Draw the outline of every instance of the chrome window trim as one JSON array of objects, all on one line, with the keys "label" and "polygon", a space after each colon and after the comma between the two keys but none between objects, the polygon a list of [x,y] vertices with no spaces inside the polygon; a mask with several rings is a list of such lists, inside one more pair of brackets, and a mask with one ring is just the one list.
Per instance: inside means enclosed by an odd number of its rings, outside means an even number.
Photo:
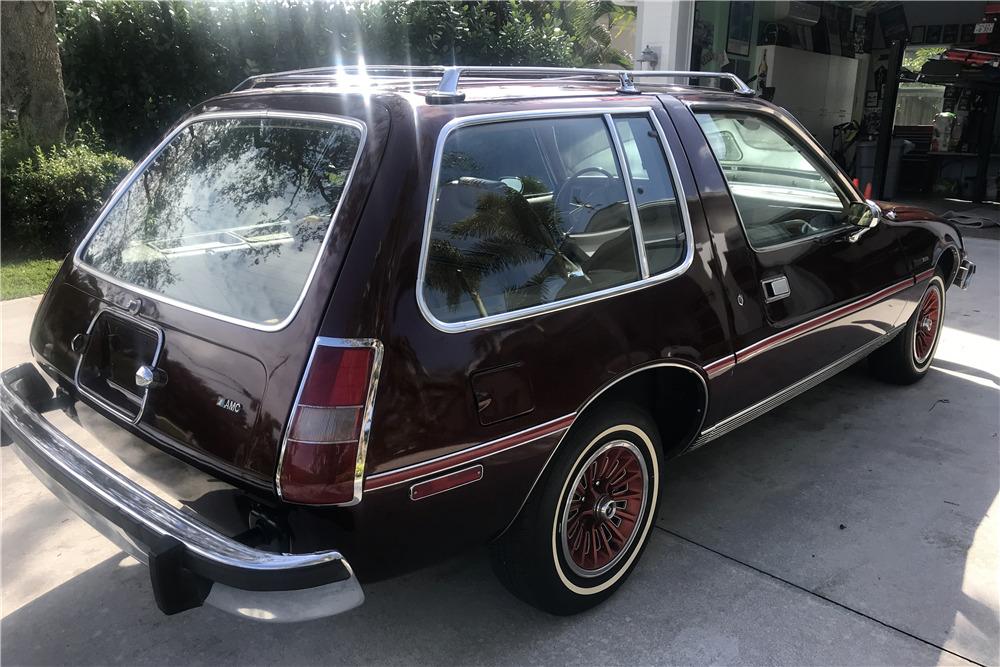
[{"label": "chrome window trim", "polygon": [[[693,115],[715,111],[766,116],[787,132],[791,138],[800,142],[808,151],[810,156],[817,161],[821,169],[819,173],[825,176],[837,193],[850,204],[864,201],[844,174],[798,120],[783,110],[759,104],[752,106],[742,103],[736,104],[728,102],[692,103],[688,107]],[[722,177],[748,246],[756,253],[779,250],[843,233],[852,227],[849,223],[830,230],[826,230],[797,239],[759,248],[752,243],[730,185],[729,180],[717,156],[713,151],[704,130],[696,116],[696,121]]]},{"label": "chrome window trim", "polygon": [[117,417],[133,425],[139,424],[145,411],[146,405],[151,387],[144,387],[141,402],[134,418],[80,383],[80,373],[84,357],[89,350],[92,340],[91,335],[96,324],[102,315],[107,314],[133,324],[156,335],[157,343],[152,360],[148,363],[151,367],[156,368],[163,348],[164,336],[162,329],[138,318],[107,307],[100,307],[91,320],[86,330],[87,341],[77,360],[73,378],[73,382],[82,395],[88,398]]},{"label": "chrome window trim", "polygon": [[641,227],[639,213],[632,182],[630,170],[620,137],[611,114],[605,113],[603,118],[612,139],[613,149],[617,159],[626,191],[630,212],[634,237],[634,243],[637,248],[637,254],[642,280],[647,279],[650,274],[643,233]]},{"label": "chrome window trim", "polygon": [[[135,166],[115,189],[73,254],[73,266],[129,291],[146,297],[156,302],[164,303],[212,318],[256,330],[267,332],[279,331],[288,326],[298,313],[305,299],[326,250],[344,200],[350,190],[358,165],[367,145],[367,127],[365,123],[350,117],[328,114],[285,111],[255,110],[243,111],[208,112],[190,117],[173,128],[166,136],[139,164]],[[192,124],[209,120],[244,119],[248,118],[271,119],[271,118],[304,120],[353,127],[361,133],[358,147],[339,200],[329,220],[322,242],[298,297],[288,315],[277,324],[265,324],[251,321],[219,313],[137,286],[106,273],[83,260],[83,253],[108,214],[129,188],[175,137]]]},{"label": "chrome window trim", "polygon": [[[623,106],[614,109],[600,108],[577,108],[504,112],[457,117],[445,124],[438,136],[431,173],[415,291],[419,310],[427,322],[436,329],[445,333],[457,333],[479,329],[498,324],[529,318],[541,314],[565,309],[634,291],[668,280],[684,273],[693,263],[695,252],[692,227],[686,197],[673,155],[653,108],[649,106]],[[645,116],[649,119],[657,133],[672,177],[686,237],[684,258],[677,266],[668,271],[610,288],[554,302],[454,323],[441,321],[434,316],[424,297],[424,289],[434,210],[444,145],[450,133],[461,127],[530,119],[569,117],[600,117],[609,125],[606,117],[617,115]],[[618,137],[614,125],[610,123],[610,131],[613,137]]]},{"label": "chrome window trim", "polygon": [[378,339],[369,338],[357,339],[348,339],[318,336],[315,340],[299,384],[294,401],[288,414],[280,447],[277,467],[275,473],[275,489],[279,498],[283,499],[280,478],[293,414],[300,405],[300,399],[318,347],[356,348],[363,347],[372,349],[374,355],[364,407],[355,468],[352,500],[345,503],[313,504],[302,504],[311,507],[338,506],[350,506],[358,504],[362,500],[368,442],[369,442],[375,399],[383,360],[384,346]]}]

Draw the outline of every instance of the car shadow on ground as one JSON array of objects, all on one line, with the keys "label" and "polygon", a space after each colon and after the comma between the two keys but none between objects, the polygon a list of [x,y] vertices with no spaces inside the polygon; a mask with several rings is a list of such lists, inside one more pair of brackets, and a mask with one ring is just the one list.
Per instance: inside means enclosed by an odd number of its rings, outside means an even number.
[{"label": "car shadow on ground", "polygon": [[[554,618],[518,602],[494,580],[483,550],[416,573],[366,587],[367,601],[363,607],[339,617],[289,626],[263,625],[204,608],[164,618],[153,603],[146,569],[121,555],[110,558],[21,607],[3,620],[2,660],[8,664],[104,663],[272,663],[335,662],[344,664],[677,662],[880,663],[936,664],[941,656],[935,649],[821,599],[828,599],[971,658],[987,662],[996,654],[996,612],[963,591],[966,559],[980,522],[997,493],[996,436],[980,432],[990,420],[968,414],[996,401],[997,392],[940,371],[916,387],[886,389],[856,367],[717,442],[670,464],[659,529],[633,577],[615,597],[596,609],[572,618]],[[31,525],[7,525],[4,540],[31,539]],[[966,429],[949,435],[952,420],[964,422]],[[995,582],[995,575],[979,573],[980,581]],[[974,567],[991,567],[990,554]],[[726,558],[684,540],[716,550]]]}]

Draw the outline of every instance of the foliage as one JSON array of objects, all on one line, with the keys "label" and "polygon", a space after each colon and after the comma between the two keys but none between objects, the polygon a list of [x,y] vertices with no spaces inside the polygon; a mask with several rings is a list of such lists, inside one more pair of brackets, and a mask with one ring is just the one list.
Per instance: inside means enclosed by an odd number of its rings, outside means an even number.
[{"label": "foliage", "polygon": [[339,3],[304,0],[215,2],[76,0],[55,3],[64,83],[75,139],[44,151],[24,144],[13,125],[3,126],[0,177],[3,254],[63,253],[96,214],[104,198],[132,163],[121,155],[137,158],[146,153],[179,117],[198,102],[230,89],[252,74],[342,63],[380,63],[561,66],[630,65],[629,55],[612,47],[612,38],[634,18],[634,11],[606,1],[586,0],[569,2],[485,1],[350,0]]},{"label": "foliage", "polygon": [[110,147],[134,158],[147,151],[167,127],[197,102],[230,89],[251,74],[344,63],[466,64],[583,66],[604,63],[628,65],[629,56],[611,47],[612,36],[631,20],[633,13],[610,2],[426,2],[414,1],[333,3],[297,0],[274,3],[250,2],[159,2],[86,0],[59,4],[58,28],[60,33],[65,85],[72,116],[77,122],[89,121],[100,128]]},{"label": "foliage", "polygon": [[44,292],[58,270],[61,262],[55,259],[20,259],[22,260],[5,261],[0,264],[0,299],[5,300],[35,295]]},{"label": "foliage", "polygon": [[2,172],[7,173],[15,168],[18,163],[32,155],[34,151],[32,147],[27,145],[21,136],[16,121],[4,123],[0,132],[0,164],[2,164]]},{"label": "foliage", "polygon": [[926,47],[917,49],[911,56],[904,57],[902,64],[903,69],[916,73],[920,72],[924,64],[930,60],[936,58],[947,50],[947,47]]},{"label": "foliage", "polygon": [[8,159],[7,144],[13,130],[4,128],[4,154],[1,190],[2,198],[3,250],[6,257],[36,253],[58,254],[65,253],[94,217],[114,186],[133,165],[130,160],[105,150],[102,144],[91,131],[79,131],[72,142],[55,146],[46,151],[36,147],[27,155],[16,161]]},{"label": "foliage", "polygon": [[627,27],[634,22],[636,14],[633,10],[609,1],[585,0],[559,2],[532,2],[523,4],[535,21],[542,24],[552,24],[571,36],[574,55],[571,61],[563,64],[578,66],[610,65],[631,68],[633,64],[631,55],[614,47],[611,42]]}]

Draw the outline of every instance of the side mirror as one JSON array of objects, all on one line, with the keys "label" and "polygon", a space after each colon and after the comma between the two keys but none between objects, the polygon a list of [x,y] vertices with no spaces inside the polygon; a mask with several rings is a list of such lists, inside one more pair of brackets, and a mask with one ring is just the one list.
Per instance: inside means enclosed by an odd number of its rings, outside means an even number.
[{"label": "side mirror", "polygon": [[881,210],[876,203],[870,200],[866,200],[863,202],[853,203],[849,206],[848,215],[848,222],[858,228],[848,236],[848,240],[853,243],[858,241],[863,235],[878,225],[881,218]]}]

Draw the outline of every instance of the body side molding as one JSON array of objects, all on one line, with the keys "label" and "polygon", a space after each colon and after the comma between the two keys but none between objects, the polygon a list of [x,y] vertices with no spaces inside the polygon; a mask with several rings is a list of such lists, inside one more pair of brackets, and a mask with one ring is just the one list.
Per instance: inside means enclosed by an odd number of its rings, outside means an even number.
[{"label": "body side molding", "polygon": [[721,436],[726,434],[747,423],[825,381],[876,349],[889,342],[904,328],[905,324],[895,328],[807,377],[704,430],[684,452],[690,452]]}]

